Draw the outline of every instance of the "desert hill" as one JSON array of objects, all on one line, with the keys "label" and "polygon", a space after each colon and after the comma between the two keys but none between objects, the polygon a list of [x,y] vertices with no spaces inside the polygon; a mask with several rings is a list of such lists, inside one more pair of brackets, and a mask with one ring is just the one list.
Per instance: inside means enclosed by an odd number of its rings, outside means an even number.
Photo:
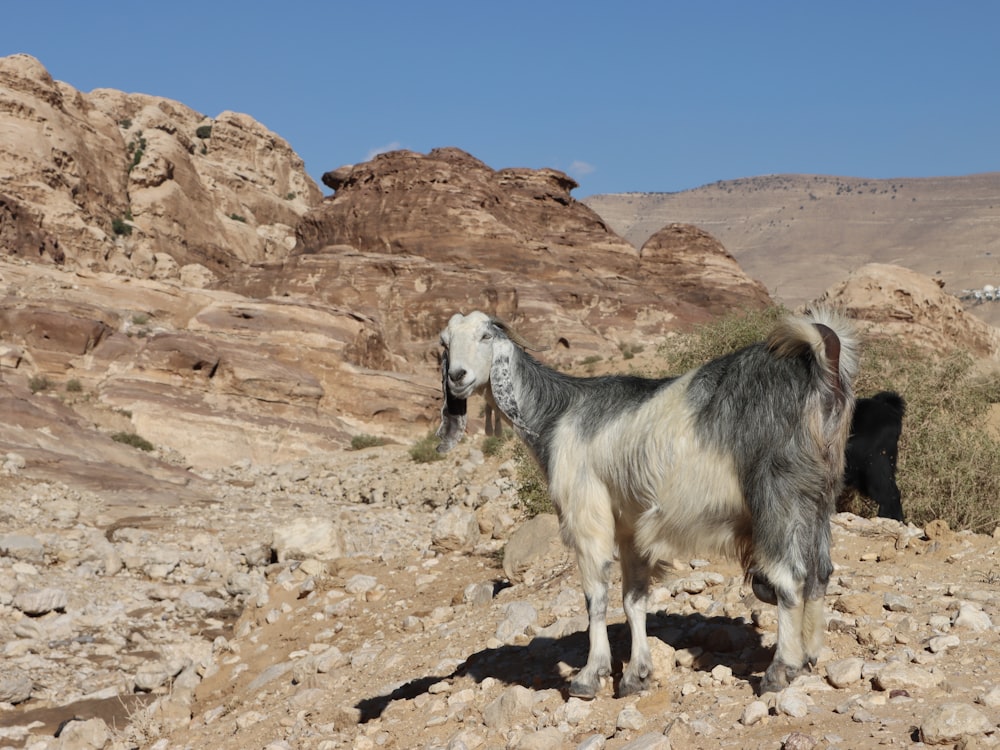
[{"label": "desert hill", "polygon": [[[764,274],[747,274],[717,227],[665,219],[634,246],[593,208],[571,196],[576,183],[556,170],[493,169],[458,148],[394,152],[327,172],[325,198],[289,144],[244,113],[205,116],[168,99],[101,89],[86,94],[51,78],[39,60],[19,54],[0,59],[0,676],[0,748],[77,750],[192,747],[328,750],[332,748],[745,748],[864,747],[922,742],[994,747],[1000,720],[1000,686],[994,673],[1000,605],[994,538],[840,514],[833,521],[837,569],[829,591],[827,646],[815,671],[775,697],[754,693],[775,639],[775,610],[751,599],[739,570],[722,560],[674,560],[675,575],[652,592],[649,629],[657,667],[657,689],[624,702],[613,697],[613,679],[591,703],[564,696],[565,678],[584,662],[586,605],[551,515],[526,524],[516,457],[488,454],[479,439],[482,416],[470,409],[470,437],[438,463],[417,463],[407,448],[437,424],[441,401],[437,333],[455,309],[495,312],[547,350],[544,360],[575,372],[630,371],[625,355],[646,348],[641,367],[656,367],[655,348],[675,331],[735,310],[772,305]],[[912,339],[940,351],[956,344],[994,361],[1000,350],[997,330],[969,314],[935,274],[889,264],[844,264],[810,286],[874,331]],[[620,607],[609,612],[617,660],[627,636]],[[355,436],[386,439],[381,447],[349,449]]]},{"label": "desert hill", "polygon": [[[590,196],[584,200],[617,232],[639,248],[650,235],[669,222],[691,223],[715,235],[751,277],[761,280],[774,297],[792,306],[810,300],[860,266],[871,262],[901,266],[945,282],[945,289],[958,297],[964,289],[1000,284],[1000,172],[955,177],[914,179],[874,179],[813,175],[774,175],[724,181],[677,193],[628,193]],[[1000,305],[983,304],[974,311],[990,323],[1000,322]]]}]

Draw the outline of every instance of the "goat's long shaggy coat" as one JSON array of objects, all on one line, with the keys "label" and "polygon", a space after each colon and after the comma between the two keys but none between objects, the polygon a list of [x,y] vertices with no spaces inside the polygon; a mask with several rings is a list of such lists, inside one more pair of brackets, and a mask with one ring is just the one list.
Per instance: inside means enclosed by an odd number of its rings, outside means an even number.
[{"label": "goat's long shaggy coat", "polygon": [[823,598],[831,572],[829,520],[842,484],[844,455],[854,403],[852,383],[857,369],[857,341],[848,321],[823,310],[808,317],[789,317],[763,342],[724,356],[677,378],[651,379],[628,376],[575,378],[547,368],[527,353],[507,325],[480,312],[453,316],[442,335],[444,403],[439,450],[450,450],[465,431],[465,399],[479,391],[507,417],[545,471],[565,541],[576,550],[590,621],[588,662],[570,685],[571,694],[591,698],[612,666],[605,619],[610,571],[617,550],[623,573],[624,605],[632,636],[632,655],[618,690],[627,695],[648,686],[652,665],[645,632],[646,599],[650,581],[664,561],[695,554],[722,554],[739,559],[755,582],[754,591],[778,605],[778,647],[762,682],[762,691],[779,689],[817,658],[823,639]]}]

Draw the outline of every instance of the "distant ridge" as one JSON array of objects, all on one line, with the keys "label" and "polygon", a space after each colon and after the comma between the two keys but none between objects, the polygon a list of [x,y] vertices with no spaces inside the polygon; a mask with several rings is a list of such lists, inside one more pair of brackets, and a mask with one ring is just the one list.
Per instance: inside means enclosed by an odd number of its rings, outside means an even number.
[{"label": "distant ridge", "polygon": [[[852,270],[868,262],[893,263],[938,279],[956,296],[964,289],[1000,284],[1000,171],[953,177],[879,179],[795,174],[762,176],[723,181],[677,193],[628,193],[597,195],[584,199],[614,230],[638,248],[662,226],[674,222],[692,223],[716,236],[750,276],[761,280],[776,298],[792,306],[813,299]],[[1000,319],[1000,310],[982,304],[982,317]]]}]

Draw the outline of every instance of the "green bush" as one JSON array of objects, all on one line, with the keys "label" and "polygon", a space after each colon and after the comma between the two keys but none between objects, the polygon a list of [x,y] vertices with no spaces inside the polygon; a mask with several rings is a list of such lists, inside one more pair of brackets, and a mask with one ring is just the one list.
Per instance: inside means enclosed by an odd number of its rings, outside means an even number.
[{"label": "green bush", "polygon": [[132,235],[133,227],[122,218],[116,218],[112,220],[112,231],[117,236],[127,236]]},{"label": "green bush", "polygon": [[83,388],[81,382],[77,379],[71,379],[66,382],[65,387],[65,391],[72,393],[77,393],[82,392]]},{"label": "green bush", "polygon": [[140,130],[136,135],[136,139],[129,142],[126,146],[127,153],[130,159],[127,172],[131,172],[133,168],[140,163],[147,146],[147,142]]},{"label": "green bush", "polygon": [[380,437],[368,434],[361,434],[352,437],[350,445],[351,450],[361,450],[373,447],[382,446],[386,444],[385,439]]},{"label": "green bush", "polygon": [[118,432],[111,435],[111,439],[116,442],[123,443],[147,452],[154,450],[154,445],[134,432]]},{"label": "green bush", "polygon": [[247,223],[247,219],[244,216],[234,213],[229,215],[229,219],[243,223]]},{"label": "green bush", "polygon": [[417,463],[428,463],[444,459],[444,454],[437,452],[437,446],[440,441],[433,431],[409,448],[409,454],[412,460]]},{"label": "green bush", "polygon": [[32,393],[36,393],[47,390],[51,387],[50,381],[43,375],[37,375],[31,377],[28,382],[28,386]]},{"label": "green bush", "polygon": [[210,139],[212,132],[212,125],[207,124],[199,126],[196,130],[196,137],[200,139]]},{"label": "green bush", "polygon": [[484,437],[481,449],[484,455],[493,457],[498,456],[503,452],[504,448],[512,434],[501,427],[501,431],[498,435],[488,436]]},{"label": "green bush", "polygon": [[518,504],[525,512],[528,517],[533,517],[542,513],[550,513],[555,512],[547,487],[547,482],[543,473],[530,451],[522,442],[518,441],[514,451],[514,458],[517,470],[517,482]]}]

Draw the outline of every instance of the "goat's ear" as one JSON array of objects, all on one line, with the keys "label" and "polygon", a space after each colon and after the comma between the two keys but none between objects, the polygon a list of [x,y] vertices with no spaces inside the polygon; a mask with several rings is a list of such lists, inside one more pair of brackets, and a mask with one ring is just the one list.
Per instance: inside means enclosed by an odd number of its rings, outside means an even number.
[{"label": "goat's ear", "polygon": [[494,346],[490,377],[490,390],[494,402],[499,411],[503,413],[514,426],[527,431],[514,395],[514,385],[511,370],[511,356],[510,349],[513,345],[509,342],[496,342]]},{"label": "goat's ear", "polygon": [[440,441],[436,452],[445,453],[451,450],[461,439],[465,433],[467,420],[467,400],[453,397],[448,388],[448,378],[449,362],[447,352],[442,356],[442,386],[444,401],[441,411],[441,424],[436,433]]}]

